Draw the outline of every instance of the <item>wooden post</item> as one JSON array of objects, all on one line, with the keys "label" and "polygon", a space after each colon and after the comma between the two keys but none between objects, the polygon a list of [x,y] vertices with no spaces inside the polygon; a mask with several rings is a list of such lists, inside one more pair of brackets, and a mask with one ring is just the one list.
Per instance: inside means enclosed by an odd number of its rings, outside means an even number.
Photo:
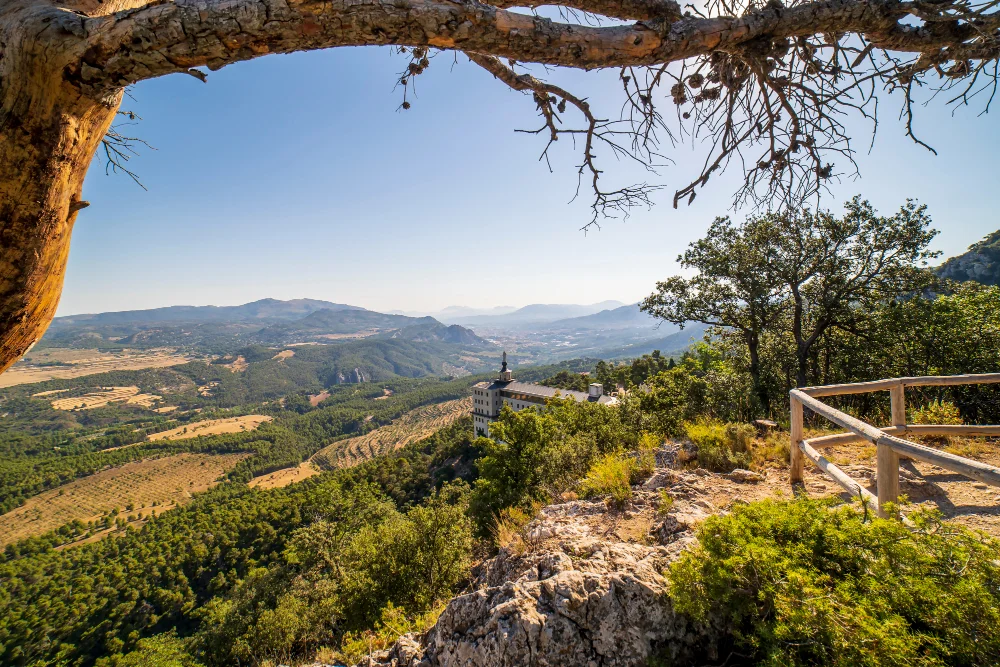
[{"label": "wooden post", "polygon": [[878,515],[884,518],[888,516],[884,508],[886,503],[897,503],[899,494],[899,457],[889,445],[877,444],[877,483]]},{"label": "wooden post", "polygon": [[[906,413],[905,386],[901,381],[899,384],[890,388],[891,414],[891,425],[905,429],[906,425]],[[896,455],[900,458],[905,459],[908,457],[902,456]]]},{"label": "wooden post", "polygon": [[790,396],[790,480],[792,484],[801,483],[803,479],[804,469],[804,455],[800,447],[800,443],[803,439],[803,406],[800,400]]},{"label": "wooden post", "polygon": [[906,414],[905,391],[905,386],[901,383],[890,389],[891,409],[891,421],[893,426],[906,427]]}]

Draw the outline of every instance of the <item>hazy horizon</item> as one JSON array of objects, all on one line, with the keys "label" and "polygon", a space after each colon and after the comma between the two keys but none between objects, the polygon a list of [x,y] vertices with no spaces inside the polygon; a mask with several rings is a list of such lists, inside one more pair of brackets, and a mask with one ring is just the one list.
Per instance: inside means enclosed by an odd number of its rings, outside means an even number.
[{"label": "hazy horizon", "polygon": [[[124,130],[154,146],[129,163],[149,190],[141,189],[125,176],[106,176],[99,157],[88,174],[83,196],[92,205],[78,214],[59,316],[181,305],[240,304],[263,298],[318,298],[372,309],[435,312],[454,304],[482,308],[542,303],[636,302],[652,292],[657,281],[679,272],[674,259],[720,214],[742,219],[750,210],[730,211],[739,165],[713,178],[691,206],[672,209],[673,189],[690,180],[702,155],[698,145],[664,146],[671,163],[657,176],[600,152],[608,188],[647,180],[667,186],[653,195],[657,206],[585,234],[578,229],[591,218],[586,188],[573,202],[579,156],[569,141],[553,147],[553,174],[538,157],[545,144],[535,135],[514,133],[539,123],[530,97],[513,92],[462,58],[438,57],[419,79],[410,111],[399,112],[400,92],[392,90],[403,61],[384,50],[361,48],[267,57],[210,73],[206,85],[189,76],[171,76],[137,84],[123,108],[135,111],[144,121]],[[889,215],[911,196],[927,204],[940,234],[931,247],[953,256],[1000,226],[996,216],[1000,195],[991,181],[1000,127],[977,109],[952,110],[939,104],[919,109],[915,130],[940,153],[937,157],[907,139],[896,115],[899,100],[887,99],[873,151],[869,155],[870,127],[850,119],[862,179],[842,178],[820,204],[835,210],[857,193]],[[617,72],[553,71],[544,75],[590,97],[596,108],[616,115],[620,99]]]}]

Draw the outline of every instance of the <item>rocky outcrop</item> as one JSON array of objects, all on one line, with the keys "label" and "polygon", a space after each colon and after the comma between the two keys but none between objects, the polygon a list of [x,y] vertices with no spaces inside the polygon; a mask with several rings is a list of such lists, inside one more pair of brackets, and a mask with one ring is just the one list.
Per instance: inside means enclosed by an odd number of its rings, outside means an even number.
[{"label": "rocky outcrop", "polygon": [[961,282],[968,281],[974,281],[987,285],[1000,285],[1000,229],[970,247],[966,253],[949,259],[935,271],[939,277]]},{"label": "rocky outcrop", "polygon": [[[713,632],[674,612],[666,594],[665,568],[694,540],[693,527],[714,509],[701,498],[706,476],[659,467],[648,481],[634,489],[630,508],[613,513],[600,501],[572,500],[547,507],[495,557],[479,566],[469,590],[450,601],[434,627],[422,636],[405,635],[388,651],[376,655],[360,665],[386,667],[482,667],[526,665],[606,666],[647,665],[654,656],[684,665],[693,654],[712,657]],[[676,458],[676,452],[666,452],[660,460]]]}]

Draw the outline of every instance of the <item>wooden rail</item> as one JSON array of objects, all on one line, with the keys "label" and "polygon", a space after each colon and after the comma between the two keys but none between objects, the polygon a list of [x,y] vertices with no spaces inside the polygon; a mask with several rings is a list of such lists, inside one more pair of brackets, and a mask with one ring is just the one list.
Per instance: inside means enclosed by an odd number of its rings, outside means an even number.
[{"label": "wooden rail", "polygon": [[[993,486],[1000,486],[1000,468],[928,447],[897,437],[903,434],[926,435],[1000,435],[1000,425],[971,426],[961,425],[906,425],[905,387],[910,386],[950,386],[968,384],[1000,383],[1000,373],[971,375],[915,377],[889,379],[872,382],[793,389],[790,393],[791,435],[791,455],[790,476],[793,484],[803,480],[804,459],[808,458],[852,495],[859,495],[865,500],[877,502],[879,515],[886,516],[885,504],[898,502],[899,493],[899,460],[904,457],[926,462]],[[876,445],[876,470],[877,497],[870,493],[859,483],[818,453],[816,446],[851,443],[859,440],[867,440]],[[892,426],[877,428],[821,402],[817,397],[824,396],[854,394],[886,390],[890,392]],[[809,409],[848,431],[848,432],[805,440],[803,436],[803,408]]]}]

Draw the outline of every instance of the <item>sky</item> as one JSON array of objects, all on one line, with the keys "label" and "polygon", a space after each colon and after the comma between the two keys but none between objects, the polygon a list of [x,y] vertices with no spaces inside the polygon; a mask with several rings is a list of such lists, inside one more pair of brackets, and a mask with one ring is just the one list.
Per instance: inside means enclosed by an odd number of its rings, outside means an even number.
[{"label": "sky", "polygon": [[[673,191],[697,175],[698,146],[682,145],[668,152],[675,162],[654,177],[600,152],[609,186],[657,178],[666,185],[651,210],[636,210],[629,219],[604,221],[600,230],[579,231],[590,218],[586,191],[573,202],[579,153],[562,140],[549,168],[538,160],[544,140],[514,129],[535,129],[539,123],[531,98],[510,90],[460,55],[439,53],[417,83],[410,110],[399,110],[403,92],[393,87],[407,60],[383,48],[366,47],[267,57],[209,73],[207,84],[182,74],[136,84],[122,108],[137,112],[142,122],[121,129],[152,145],[129,163],[147,190],[120,174],[107,175],[99,155],[91,166],[82,196],[92,204],[77,219],[59,315],[180,305],[232,305],[264,298],[317,298],[375,309],[432,312],[451,305],[482,307],[536,303],[592,303],[612,299],[633,303],[650,293],[658,280],[680,272],[675,259],[720,214],[741,219],[748,211],[729,211],[739,175],[735,169],[713,180],[690,207],[671,208]],[[862,177],[837,183],[821,205],[833,208],[856,193],[868,198],[882,213],[890,213],[911,196],[926,204],[940,234],[933,246],[951,256],[1000,226],[996,180],[1000,131],[995,116],[977,116],[979,109],[952,110],[939,103],[919,111],[916,129],[940,153],[936,157],[906,138],[896,116],[899,100],[885,100],[875,146],[869,155],[870,126],[852,120]],[[616,72],[536,71],[586,96],[606,115],[617,113],[622,98]]]}]

